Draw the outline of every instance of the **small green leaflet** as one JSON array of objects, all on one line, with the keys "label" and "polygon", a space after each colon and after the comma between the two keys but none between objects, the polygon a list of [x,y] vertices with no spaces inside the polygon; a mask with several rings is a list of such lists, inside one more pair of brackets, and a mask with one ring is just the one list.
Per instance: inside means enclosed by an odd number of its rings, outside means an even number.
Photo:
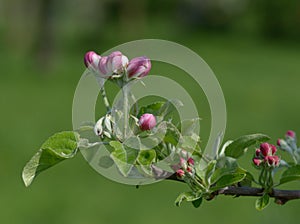
[{"label": "small green leaflet", "polygon": [[131,170],[136,160],[138,151],[136,149],[128,148],[125,149],[125,148],[122,143],[121,143],[117,141],[111,141],[110,144],[114,149],[110,156],[123,176],[127,177]]},{"label": "small green leaflet", "polygon": [[139,168],[145,173],[150,176],[152,176],[152,171],[151,164],[155,161],[156,157],[156,153],[154,149],[153,151],[152,149],[150,150],[141,150],[138,155],[137,159],[138,165],[139,163],[138,168]]},{"label": "small green leaflet", "polygon": [[[180,194],[175,201],[175,205],[179,207],[183,201],[187,201],[190,202],[196,201],[201,198],[202,200],[202,195],[197,195],[196,193],[192,192],[184,192]],[[203,200],[196,202],[195,202],[192,204],[196,207],[197,206],[199,207],[202,201]]]},{"label": "small green leaflet", "polygon": [[35,177],[41,172],[49,168],[66,159],[72,158],[77,154],[79,136],[77,133],[70,131],[66,131],[64,132],[56,133],[47,140],[41,147],[38,151],[23,168],[22,177],[26,187],[30,185]]},{"label": "small green leaflet", "polygon": [[196,208],[200,207],[201,203],[202,205],[203,198],[201,197],[193,201],[192,202],[193,206]]},{"label": "small green leaflet", "polygon": [[218,179],[218,180],[214,186],[210,188],[211,191],[215,191],[225,187],[230,186],[237,183],[241,181],[245,178],[246,174],[244,173],[233,173],[231,174],[227,174]]},{"label": "small green leaflet", "polygon": [[269,198],[270,198],[268,194],[266,193],[264,193],[264,195],[256,200],[255,206],[258,211],[260,211],[267,207],[269,203]]},{"label": "small green leaflet", "polygon": [[239,138],[235,140],[230,144],[226,147],[225,151],[225,155],[230,157],[237,158],[241,156],[246,152],[247,148],[260,142],[262,142],[266,141],[270,139],[267,135],[261,134],[252,134],[250,135],[246,135]]}]

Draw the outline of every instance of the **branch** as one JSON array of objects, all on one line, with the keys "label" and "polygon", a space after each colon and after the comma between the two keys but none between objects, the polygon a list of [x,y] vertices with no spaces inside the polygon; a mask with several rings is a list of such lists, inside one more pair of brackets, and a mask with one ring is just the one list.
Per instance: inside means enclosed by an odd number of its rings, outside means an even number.
[{"label": "branch", "polygon": [[[230,186],[218,190],[218,191],[214,192],[213,195],[231,195],[236,197],[243,196],[250,196],[259,197],[263,195],[263,188],[247,187]],[[300,199],[300,190],[287,190],[273,189],[271,193],[269,193],[269,197],[275,198],[275,203],[282,205],[283,205],[287,202],[294,199]],[[170,176],[166,179],[177,181],[184,182],[184,181],[178,179],[175,174],[174,174]]]},{"label": "branch", "polygon": [[[218,195],[222,194],[225,195],[242,196],[258,196],[256,197],[262,196],[263,192],[263,188],[245,187],[239,187],[231,186],[229,187],[223,188],[217,191],[216,194]],[[275,198],[275,202],[278,204],[282,205],[289,201],[290,200],[296,199],[300,199],[300,190],[285,190],[273,189],[273,191],[268,195],[271,197]]]}]

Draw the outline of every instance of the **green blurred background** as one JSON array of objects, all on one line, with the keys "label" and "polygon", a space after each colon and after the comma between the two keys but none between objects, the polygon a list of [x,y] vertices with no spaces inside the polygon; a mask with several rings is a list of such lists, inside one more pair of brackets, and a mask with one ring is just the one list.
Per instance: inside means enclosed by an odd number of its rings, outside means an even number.
[{"label": "green blurred background", "polygon": [[[189,204],[185,204],[179,209],[172,204],[179,193],[187,189],[185,185],[167,181],[139,188],[115,183],[106,179],[93,170],[80,155],[73,159],[60,164],[38,177],[30,188],[25,188],[21,179],[22,168],[47,137],[58,131],[72,129],[71,116],[72,101],[76,85],[84,70],[83,59],[84,53],[89,50],[95,50],[100,53],[125,42],[138,39],[151,38],[167,39],[189,47],[203,57],[214,71],[223,89],[227,104],[228,122],[225,138],[232,139],[244,134],[262,132],[271,135],[273,143],[289,129],[300,131],[300,101],[299,97],[300,65],[300,2],[296,0],[180,0],[148,0],[142,1],[98,0],[0,0],[0,97],[1,101],[0,134],[0,175],[1,179],[0,204],[0,223],[26,224],[39,223],[145,223],[262,223],[298,223],[300,201],[292,201],[281,207],[272,203],[264,212],[257,212],[254,207],[255,198],[234,198],[221,196],[211,202],[205,202],[201,208],[195,209]],[[153,73],[168,74],[181,82],[198,101],[196,102],[203,120],[201,132],[204,147],[209,133],[210,116],[207,102],[202,92],[198,90],[191,79],[182,79],[182,71],[153,63]],[[240,163],[251,169],[251,151]],[[286,188],[300,188],[300,183],[286,185]]]}]

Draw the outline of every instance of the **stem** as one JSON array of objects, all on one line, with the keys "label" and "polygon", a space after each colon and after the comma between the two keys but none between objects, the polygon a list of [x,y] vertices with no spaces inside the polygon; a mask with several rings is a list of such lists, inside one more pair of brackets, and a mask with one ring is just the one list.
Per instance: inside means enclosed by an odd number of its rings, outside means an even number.
[{"label": "stem", "polygon": [[[237,196],[252,196],[261,197],[264,191],[262,188],[244,187],[237,187],[231,186],[219,190],[215,193],[219,194]],[[290,200],[296,199],[300,199],[300,190],[285,190],[273,189],[268,193],[270,197],[271,197],[275,198],[275,202],[282,205],[289,201]]]},{"label": "stem", "polygon": [[128,93],[129,87],[128,89],[128,84],[126,84],[122,87],[123,99],[123,105],[124,119],[124,123],[123,136],[123,140],[125,140],[127,136],[127,129],[129,117],[128,108]]},{"label": "stem", "polygon": [[[218,195],[228,195],[237,197],[242,196],[248,196],[261,197],[264,192],[264,188],[246,187],[230,186],[218,190],[213,194]],[[285,190],[275,189],[273,188],[268,194],[270,197],[275,198],[275,202],[278,204],[282,205],[291,200],[298,199],[300,199],[300,190]],[[166,179],[184,183],[184,181],[183,180],[179,180],[176,176],[176,174],[174,174],[170,176]]]},{"label": "stem", "polygon": [[102,96],[104,103],[105,106],[108,114],[109,112],[110,114],[111,110],[110,105],[107,97],[104,85],[103,85],[101,89],[100,87],[100,92]]}]

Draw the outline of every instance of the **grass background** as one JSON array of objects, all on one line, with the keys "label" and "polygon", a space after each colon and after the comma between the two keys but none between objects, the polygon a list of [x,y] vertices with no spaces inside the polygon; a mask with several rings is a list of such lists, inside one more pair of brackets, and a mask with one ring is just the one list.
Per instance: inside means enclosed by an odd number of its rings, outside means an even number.
[{"label": "grass background", "polygon": [[[137,189],[133,186],[128,186],[113,182],[101,176],[90,167],[80,154],[75,158],[55,166],[38,177],[31,187],[25,188],[21,179],[22,168],[47,137],[58,131],[72,129],[71,114],[73,95],[78,81],[85,68],[81,60],[87,48],[79,47],[71,52],[61,52],[53,59],[51,68],[44,68],[31,58],[12,54],[7,47],[0,51],[0,97],[1,101],[0,132],[0,176],[1,180],[0,203],[0,223],[28,224],[35,223],[70,223],[74,224],[85,223],[194,223],[294,223],[298,221],[300,201],[292,201],[281,207],[272,203],[264,212],[257,212],[254,207],[255,198],[236,198],[221,196],[210,202],[205,201],[199,209],[195,209],[188,203],[179,208],[174,206],[174,200],[180,192],[186,190],[186,185],[165,181]],[[206,33],[183,34],[179,36],[161,31],[160,22],[153,28],[149,28],[148,33],[142,36],[137,34],[129,37],[108,38],[98,46],[93,47],[100,52],[127,41],[142,38],[162,38],[177,42],[190,48],[200,55],[210,66],[216,74],[225,95],[228,117],[225,139],[233,139],[244,134],[260,132],[270,135],[273,143],[289,129],[300,132],[300,101],[299,94],[300,46],[299,42],[279,41],[268,41],[239,33],[230,34]],[[201,128],[204,146],[208,136],[210,118],[208,105],[201,91],[189,90],[195,97],[199,96],[198,106],[203,120]],[[251,167],[251,151],[240,163],[245,167]],[[182,73],[177,69],[172,70],[172,75],[180,80]],[[288,188],[300,188],[300,182],[284,186]],[[165,71],[165,66],[156,64],[155,71]],[[189,79],[182,84],[188,87],[194,85]]]}]

